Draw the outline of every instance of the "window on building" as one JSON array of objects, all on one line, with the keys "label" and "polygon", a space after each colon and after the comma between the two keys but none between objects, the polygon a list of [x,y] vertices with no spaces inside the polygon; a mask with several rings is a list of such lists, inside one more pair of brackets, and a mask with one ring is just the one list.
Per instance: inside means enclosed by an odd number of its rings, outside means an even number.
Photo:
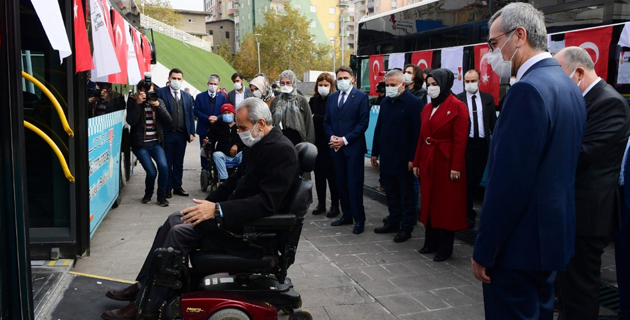
[{"label": "window on building", "polygon": [[266,13],[268,10],[268,6],[264,6],[264,12]]},{"label": "window on building", "polygon": [[248,13],[248,19],[251,19],[251,13]]},{"label": "window on building", "polygon": [[334,30],[335,28],[335,22],[329,22],[329,29]]},{"label": "window on building", "polygon": [[329,7],[329,14],[334,15],[335,13],[335,7]]},{"label": "window on building", "polygon": [[190,23],[194,23],[196,21],[193,19],[188,19],[189,24]]},{"label": "window on building", "polygon": [[296,10],[300,10],[302,9],[302,5],[300,4],[295,4],[294,7]]},{"label": "window on building", "polygon": [[213,35],[213,30],[209,30],[209,35]]},{"label": "window on building", "polygon": [[310,7],[310,11],[311,13],[315,13],[317,12],[316,7],[315,5],[311,5]]},{"label": "window on building", "polygon": [[226,31],[226,39],[229,39],[230,37],[230,32],[228,31]]},{"label": "window on building", "polygon": [[392,9],[396,9],[397,7],[397,0],[392,0],[391,3],[391,7]]},{"label": "window on building", "polygon": [[316,21],[311,21],[309,27],[312,28],[316,28]]},{"label": "window on building", "polygon": [[248,6],[251,6],[251,0],[248,0]]}]

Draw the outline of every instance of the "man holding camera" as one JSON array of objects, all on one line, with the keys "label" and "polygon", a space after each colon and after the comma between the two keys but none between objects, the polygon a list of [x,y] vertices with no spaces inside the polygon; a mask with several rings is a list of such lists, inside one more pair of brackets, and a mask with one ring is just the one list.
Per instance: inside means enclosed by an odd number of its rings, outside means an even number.
[{"label": "man holding camera", "polygon": [[96,88],[88,90],[89,98],[88,97],[89,107],[89,117],[94,117],[124,109],[125,103],[123,97],[112,91],[110,83],[98,83]]},{"label": "man holding camera", "polygon": [[137,93],[130,95],[128,101],[127,123],[131,126],[130,139],[132,150],[142,165],[146,172],[145,185],[145,194],[141,201],[142,203],[146,203],[150,202],[153,194],[155,181],[159,171],[157,198],[158,204],[163,207],[169,206],[169,202],[166,199],[166,191],[168,180],[168,168],[165,153],[163,148],[164,140],[163,123],[172,123],[172,118],[166,109],[163,101],[159,99],[157,93],[153,91],[153,87],[150,78],[145,77],[145,79],[140,81],[137,86]]}]

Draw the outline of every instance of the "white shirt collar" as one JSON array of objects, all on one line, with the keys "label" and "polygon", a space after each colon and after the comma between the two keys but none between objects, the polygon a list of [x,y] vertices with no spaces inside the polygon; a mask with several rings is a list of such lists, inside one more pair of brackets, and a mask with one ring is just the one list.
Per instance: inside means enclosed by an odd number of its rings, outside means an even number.
[{"label": "white shirt collar", "polygon": [[534,56],[529,59],[521,66],[517,72],[516,79],[518,82],[530,67],[531,68],[534,64],[535,64],[540,61],[548,58],[552,58],[552,55],[548,52],[543,52]]},{"label": "white shirt collar", "polygon": [[584,92],[582,93],[583,97],[599,82],[602,80],[601,77],[597,77],[599,78],[593,82],[590,86],[586,88]]},{"label": "white shirt collar", "polygon": [[171,87],[169,85],[169,88],[171,92],[172,95],[174,95],[175,91],[178,95],[180,92],[180,90],[175,90]]},{"label": "white shirt collar", "polygon": [[480,93],[478,89],[477,92],[476,92],[472,94],[467,91],[465,91],[467,96],[468,97],[472,98],[472,95],[475,95],[476,97],[480,97]]},{"label": "white shirt collar", "polygon": [[348,95],[348,97],[350,93],[354,87],[351,85],[349,89],[343,92],[346,92],[346,95]]},{"label": "white shirt collar", "polygon": [[208,90],[207,91],[208,95],[211,97],[212,97],[216,96],[216,92],[214,93],[213,93]]}]

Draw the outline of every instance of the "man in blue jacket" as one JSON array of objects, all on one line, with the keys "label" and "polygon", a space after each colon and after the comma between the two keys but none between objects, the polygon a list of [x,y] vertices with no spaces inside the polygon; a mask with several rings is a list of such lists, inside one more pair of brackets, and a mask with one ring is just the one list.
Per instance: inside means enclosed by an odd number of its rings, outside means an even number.
[{"label": "man in blue jacket", "polygon": [[369,122],[369,107],[367,95],[353,87],[354,77],[352,69],[346,66],[340,66],[336,72],[338,90],[329,96],[327,100],[326,111],[324,119],[324,131],[330,139],[329,145],[331,149],[339,190],[339,195],[343,214],[339,220],[334,221],[331,225],[337,226],[354,224],[353,234],[359,234],[364,231],[365,215],[363,203],[364,168],[364,155],[367,151],[365,135]]},{"label": "man in blue jacket", "polygon": [[158,97],[164,101],[166,108],[171,115],[173,121],[170,124],[166,123],[163,127],[165,139],[165,144],[164,149],[169,170],[166,198],[171,198],[173,193],[184,197],[190,195],[182,188],[183,166],[184,158],[186,147],[186,143],[194,141],[195,133],[194,128],[193,105],[192,96],[181,89],[183,78],[183,72],[179,69],[175,68],[169,71],[169,86],[158,89]]},{"label": "man in blue jacket", "polygon": [[[225,96],[219,92],[220,82],[220,77],[213,73],[209,78],[207,83],[208,89],[206,92],[202,92],[197,95],[194,104],[194,114],[197,118],[197,125],[196,132],[199,136],[200,147],[203,147],[203,141],[208,129],[209,125],[214,123],[221,115],[221,107],[226,103]],[[209,163],[205,157],[200,157],[203,170],[209,170]]]},{"label": "man in blue jacket", "polygon": [[372,166],[379,167],[377,160],[380,155],[380,166],[381,180],[386,192],[389,215],[384,226],[375,228],[374,233],[397,233],[394,238],[394,242],[403,242],[409,239],[414,228],[415,206],[412,166],[415,154],[420,128],[420,114],[424,105],[423,101],[415,96],[406,88],[402,71],[398,70],[391,70],[385,76],[385,86],[386,96],[382,101],[374,133],[371,162]]},{"label": "man in blue jacket", "polygon": [[517,80],[505,97],[502,113],[497,123],[489,154],[487,184],[478,233],[472,260],[472,270],[476,278],[483,282],[485,319],[552,319],[556,271],[564,269],[575,252],[575,174],[586,119],[585,102],[579,90],[555,59],[547,52],[547,37],[543,14],[527,3],[512,3],[495,13],[489,22],[490,29],[488,42],[491,51],[486,57],[496,73],[506,80],[513,74]]}]

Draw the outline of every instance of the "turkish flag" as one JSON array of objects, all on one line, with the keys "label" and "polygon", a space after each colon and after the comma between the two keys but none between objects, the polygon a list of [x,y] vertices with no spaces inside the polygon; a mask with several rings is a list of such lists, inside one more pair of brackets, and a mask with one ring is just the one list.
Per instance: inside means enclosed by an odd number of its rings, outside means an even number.
[{"label": "turkish flag", "polygon": [[606,80],[608,73],[608,64],[610,43],[611,43],[613,27],[609,26],[607,27],[597,28],[573,32],[569,32],[565,34],[565,47],[576,46],[584,49],[590,53],[592,59],[595,64],[595,71],[600,77]]},{"label": "turkish flag", "polygon": [[133,36],[133,41],[135,53],[140,72],[141,76],[144,76],[145,71],[146,72],[150,72],[150,70],[146,70],[143,51],[142,52],[141,38],[138,31],[133,28],[131,28],[131,32]]},{"label": "turkish flag", "polygon": [[85,21],[85,17],[83,7],[83,0],[73,0],[74,18],[74,34],[75,56],[75,73],[94,69],[94,66],[89,45]]},{"label": "turkish flag", "polygon": [[484,55],[489,51],[488,44],[482,44],[474,46],[475,65],[475,69],[479,71],[481,77],[479,84],[479,90],[491,94],[494,98],[495,106],[499,104],[499,100],[500,78],[493,70],[491,66],[485,58],[484,60]]},{"label": "turkish flag", "polygon": [[141,35],[142,39],[143,50],[145,66],[145,70],[150,71],[151,69],[151,47],[146,36],[145,35]]},{"label": "turkish flag", "polygon": [[421,69],[425,70],[423,69],[431,68],[432,62],[433,50],[428,50],[430,51],[421,51],[413,52],[411,58],[411,64],[418,65]]},{"label": "turkish flag", "polygon": [[377,86],[379,82],[383,81],[383,77],[380,73],[385,71],[384,59],[384,55],[370,55],[369,58],[369,63],[370,67],[369,72],[370,94],[372,96],[376,96],[378,95],[376,91]]},{"label": "turkish flag", "polygon": [[116,58],[119,64],[121,72],[109,75],[109,82],[119,84],[127,84],[128,77],[127,72],[127,65],[128,59],[127,57],[128,51],[125,34],[126,30],[124,23],[123,17],[115,10],[113,10],[113,36],[112,41],[114,45],[115,52]]}]

